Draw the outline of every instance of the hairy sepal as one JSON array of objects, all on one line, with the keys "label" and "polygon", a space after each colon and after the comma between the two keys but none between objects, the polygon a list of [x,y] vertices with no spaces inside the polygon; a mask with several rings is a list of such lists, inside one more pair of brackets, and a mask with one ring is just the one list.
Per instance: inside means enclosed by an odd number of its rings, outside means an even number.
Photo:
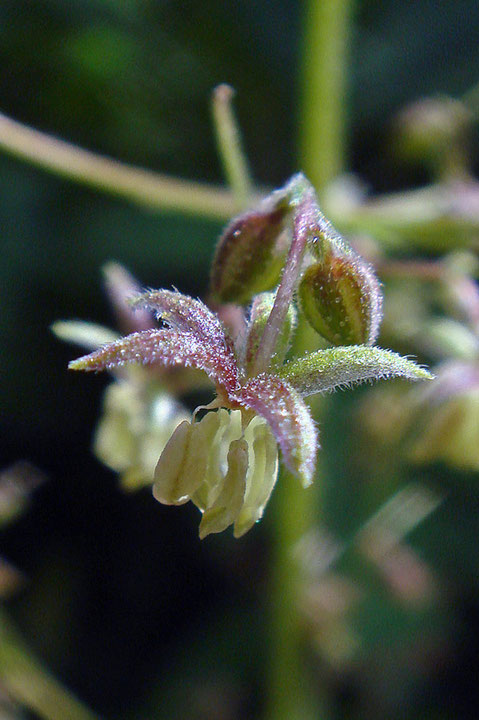
[{"label": "hairy sepal", "polygon": [[312,264],[304,273],[299,288],[299,296],[303,313],[313,328],[328,341],[336,345],[372,344],[377,338],[381,316],[382,298],[378,282],[371,268],[357,256],[350,255],[343,257],[329,257],[328,262]]},{"label": "hairy sepal", "polygon": [[308,486],[312,483],[315,467],[316,452],[318,447],[318,441],[316,429],[309,410],[301,397],[290,384],[277,376],[263,373],[248,380],[234,397],[242,406],[253,410],[267,421],[275,438],[281,449],[283,460],[290,471],[299,477],[304,487]]},{"label": "hairy sepal", "polygon": [[366,381],[385,379],[395,377],[402,377],[409,380],[421,380],[434,379],[430,372],[410,360],[394,352],[377,347],[372,347],[365,345],[331,348],[314,352],[300,359],[289,362],[281,368],[278,374],[284,379],[298,392],[305,396],[349,386]]},{"label": "hairy sepal", "polygon": [[[275,293],[262,293],[256,296],[252,304],[248,326],[248,331],[246,343],[245,358],[246,372],[250,371],[254,364],[263,333],[271,314],[275,299]],[[283,362],[290,345],[291,337],[296,326],[296,309],[292,303],[288,309],[284,323],[276,341],[275,352],[274,356],[271,360],[271,367],[279,367]]]},{"label": "hairy sepal", "polygon": [[213,297],[220,302],[232,302],[247,305],[255,294],[270,290],[278,283],[288,248],[287,238],[284,237],[285,223],[291,211],[287,192],[279,190],[271,194],[258,209],[249,211],[235,218],[225,229],[219,241],[213,261],[210,282],[210,286]]},{"label": "hairy sepal", "polygon": [[234,356],[222,353],[220,348],[205,343],[189,334],[167,329],[159,329],[134,333],[105,346],[90,354],[70,362],[69,369],[87,371],[111,370],[131,364],[158,365],[166,367],[181,366],[191,367],[206,372],[212,381],[221,385],[229,392],[234,391],[238,384],[238,374]]},{"label": "hairy sepal", "polygon": [[148,291],[131,298],[130,304],[133,308],[144,307],[155,312],[157,318],[162,320],[175,330],[192,334],[196,337],[218,345],[227,344],[224,329],[217,316],[201,301],[175,291],[161,289]]}]

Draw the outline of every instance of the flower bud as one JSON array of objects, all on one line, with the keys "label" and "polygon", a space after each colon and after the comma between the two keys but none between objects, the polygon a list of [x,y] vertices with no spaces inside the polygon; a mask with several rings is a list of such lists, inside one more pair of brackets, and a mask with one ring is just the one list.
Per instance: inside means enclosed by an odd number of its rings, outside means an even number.
[{"label": "flower bud", "polygon": [[404,109],[399,116],[395,125],[397,149],[404,158],[423,161],[440,175],[448,174],[452,175],[462,174],[467,165],[467,141],[475,117],[467,105],[449,97],[428,97],[415,102]]}]

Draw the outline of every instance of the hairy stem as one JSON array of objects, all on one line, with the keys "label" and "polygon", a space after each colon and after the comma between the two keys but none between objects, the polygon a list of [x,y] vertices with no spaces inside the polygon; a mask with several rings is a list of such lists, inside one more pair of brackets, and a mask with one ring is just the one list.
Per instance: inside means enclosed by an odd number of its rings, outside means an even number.
[{"label": "hairy stem", "polygon": [[228,219],[238,211],[238,202],[231,191],[196,182],[177,179],[137,167],[128,165],[104,156],[99,155],[24,125],[0,113],[0,146],[6,153],[73,181],[156,210],[175,212],[221,220]]}]

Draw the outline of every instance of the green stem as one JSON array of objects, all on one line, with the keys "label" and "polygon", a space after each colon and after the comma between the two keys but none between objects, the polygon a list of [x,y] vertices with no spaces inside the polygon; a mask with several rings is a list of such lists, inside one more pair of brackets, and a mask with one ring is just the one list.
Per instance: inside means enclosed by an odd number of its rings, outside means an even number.
[{"label": "green stem", "polygon": [[283,468],[275,492],[273,508],[275,522],[273,544],[271,591],[269,648],[270,658],[268,683],[269,693],[266,717],[270,720],[318,720],[317,694],[314,689],[307,661],[307,636],[300,608],[301,592],[304,586],[304,580],[302,570],[294,551],[298,542],[316,521],[316,488],[312,486],[306,490],[302,489],[296,477]]},{"label": "green stem", "polygon": [[[322,697],[316,680],[316,690],[308,674],[305,641],[300,611],[300,594],[303,580],[300,567],[293,553],[297,541],[312,527],[318,524],[319,503],[317,496],[320,478],[305,492],[289,474],[284,471],[275,493],[276,522],[274,535],[271,622],[271,649],[268,717],[272,720],[316,720],[327,715],[326,698]],[[300,165],[307,177],[321,194],[327,184],[344,169],[344,105],[347,47],[349,36],[352,0],[307,0],[302,65],[302,104],[300,120]],[[302,355],[308,344],[307,335],[300,326],[296,334],[294,356]],[[318,421],[324,402],[314,399],[312,403],[313,416]]]},{"label": "green stem", "polygon": [[244,209],[250,204],[253,194],[253,184],[251,179],[246,156],[243,150],[240,131],[233,111],[232,102],[234,91],[229,85],[223,84],[216,87],[213,92],[212,103],[212,110],[218,148],[226,180],[232,190],[240,209]]},{"label": "green stem", "polygon": [[300,128],[300,166],[321,195],[327,184],[343,171],[345,151],[345,112],[344,105],[346,82],[346,74],[351,18],[352,0],[306,0],[302,62],[302,82]]},{"label": "green stem", "polygon": [[45,670],[40,662],[28,648],[4,612],[0,610],[0,684],[14,700],[33,711],[46,720],[98,720],[96,716],[58,682],[49,672]]},{"label": "green stem", "polygon": [[90,187],[134,202],[152,209],[186,214],[220,220],[228,219],[238,211],[238,203],[233,193],[227,190],[192,181],[181,180],[129,165],[94,153],[24,125],[0,113],[0,149],[17,158],[24,160],[45,170]]}]

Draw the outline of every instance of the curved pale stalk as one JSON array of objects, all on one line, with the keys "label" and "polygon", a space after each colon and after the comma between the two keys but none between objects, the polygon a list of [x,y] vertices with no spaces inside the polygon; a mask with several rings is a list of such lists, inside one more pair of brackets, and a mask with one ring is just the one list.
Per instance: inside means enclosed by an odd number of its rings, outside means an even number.
[{"label": "curved pale stalk", "polygon": [[23,640],[5,613],[0,611],[0,683],[14,700],[33,711],[40,717],[47,720],[99,720],[97,716],[86,707],[71,693],[62,686],[43,666],[25,644]]},{"label": "curved pale stalk", "polygon": [[212,111],[219,153],[223,168],[225,177],[239,205],[243,209],[247,208],[251,201],[253,194],[253,184],[251,178],[246,156],[242,146],[240,130],[233,110],[232,101],[234,94],[233,88],[226,84],[221,84],[214,89],[212,99]]},{"label": "curved pale stalk", "polygon": [[177,179],[138,167],[129,165],[84,149],[18,122],[0,113],[0,149],[13,156],[73,181],[156,210],[181,213],[218,220],[228,219],[239,211],[238,201],[231,191],[197,182]]}]

